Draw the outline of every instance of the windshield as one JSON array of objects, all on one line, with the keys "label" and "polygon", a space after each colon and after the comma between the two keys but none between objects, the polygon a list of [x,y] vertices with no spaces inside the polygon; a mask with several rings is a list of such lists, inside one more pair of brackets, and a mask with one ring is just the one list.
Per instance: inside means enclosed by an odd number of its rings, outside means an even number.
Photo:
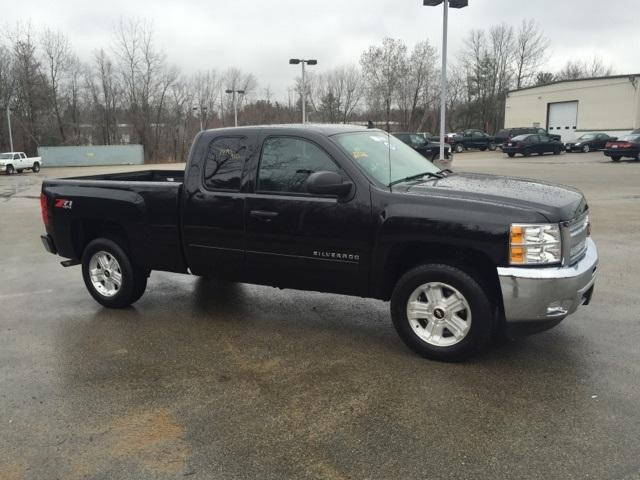
[{"label": "windshield", "polygon": [[619,140],[631,142],[636,142],[640,139],[640,135],[635,135],[631,134],[633,135],[626,135]]},{"label": "windshield", "polygon": [[0,154],[0,160],[5,159],[11,159],[13,158],[13,154],[9,153],[4,153]]},{"label": "windshield", "polygon": [[596,135],[594,134],[585,134],[585,135],[580,136],[578,140],[591,140],[596,138]]},{"label": "windshield", "polygon": [[415,150],[396,138],[380,131],[371,131],[369,132],[360,132],[339,134],[332,137],[363,170],[381,184],[388,186],[395,181],[420,174],[436,173],[441,170],[433,164]]}]

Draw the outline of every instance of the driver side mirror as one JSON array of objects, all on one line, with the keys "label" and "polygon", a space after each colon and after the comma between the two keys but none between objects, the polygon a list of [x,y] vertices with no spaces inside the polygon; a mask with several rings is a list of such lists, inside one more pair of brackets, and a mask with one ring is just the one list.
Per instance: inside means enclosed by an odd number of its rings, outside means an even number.
[{"label": "driver side mirror", "polygon": [[353,183],[349,181],[344,181],[342,177],[338,173],[327,171],[320,171],[312,174],[308,177],[306,183],[308,192],[313,194],[324,195],[334,195],[338,197],[343,197],[347,195],[352,191]]}]

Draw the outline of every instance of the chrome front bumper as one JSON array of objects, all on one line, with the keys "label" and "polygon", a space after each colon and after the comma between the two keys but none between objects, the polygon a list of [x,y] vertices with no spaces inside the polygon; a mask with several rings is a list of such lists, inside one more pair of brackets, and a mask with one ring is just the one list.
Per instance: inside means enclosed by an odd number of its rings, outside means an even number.
[{"label": "chrome front bumper", "polygon": [[527,324],[534,330],[543,330],[551,327],[577,310],[578,306],[589,303],[593,290],[598,262],[597,249],[592,239],[588,237],[586,251],[582,259],[570,266],[532,268],[510,267],[497,269],[504,303],[504,311],[507,327],[516,327],[519,323],[523,327]]}]

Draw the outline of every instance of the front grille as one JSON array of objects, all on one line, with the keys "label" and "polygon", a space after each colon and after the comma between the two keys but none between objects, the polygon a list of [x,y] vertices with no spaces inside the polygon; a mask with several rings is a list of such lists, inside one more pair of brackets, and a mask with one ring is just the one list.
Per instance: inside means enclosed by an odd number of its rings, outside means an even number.
[{"label": "front grille", "polygon": [[589,220],[586,214],[572,221],[567,227],[568,233],[569,248],[568,251],[569,264],[573,264],[583,257],[587,248],[587,243],[586,243],[589,233]]}]

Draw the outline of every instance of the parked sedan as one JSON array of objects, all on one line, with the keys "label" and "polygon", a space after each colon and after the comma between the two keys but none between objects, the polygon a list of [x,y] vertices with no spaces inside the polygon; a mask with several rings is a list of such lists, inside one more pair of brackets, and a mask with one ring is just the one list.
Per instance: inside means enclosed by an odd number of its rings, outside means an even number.
[{"label": "parked sedan", "polygon": [[502,151],[512,158],[517,154],[521,154],[526,157],[534,154],[542,155],[545,153],[552,153],[557,155],[564,151],[564,145],[560,141],[553,139],[546,135],[530,134],[516,136],[502,145]]},{"label": "parked sedan", "polygon": [[[392,134],[404,143],[412,147],[422,155],[432,161],[439,158],[440,144],[439,142],[430,141],[431,134],[427,133],[414,133],[400,132]],[[445,158],[449,159],[451,155],[451,145],[445,145]]]},{"label": "parked sedan", "polygon": [[632,158],[638,160],[640,156],[640,134],[632,134],[623,137],[618,140],[608,142],[605,147],[604,154],[612,159],[612,161],[617,162],[622,158]]},{"label": "parked sedan", "polygon": [[575,142],[569,142],[565,144],[566,152],[580,152],[587,153],[593,150],[599,150],[604,149],[607,143],[613,141],[617,140],[617,137],[612,137],[604,133],[587,133],[578,138]]}]

